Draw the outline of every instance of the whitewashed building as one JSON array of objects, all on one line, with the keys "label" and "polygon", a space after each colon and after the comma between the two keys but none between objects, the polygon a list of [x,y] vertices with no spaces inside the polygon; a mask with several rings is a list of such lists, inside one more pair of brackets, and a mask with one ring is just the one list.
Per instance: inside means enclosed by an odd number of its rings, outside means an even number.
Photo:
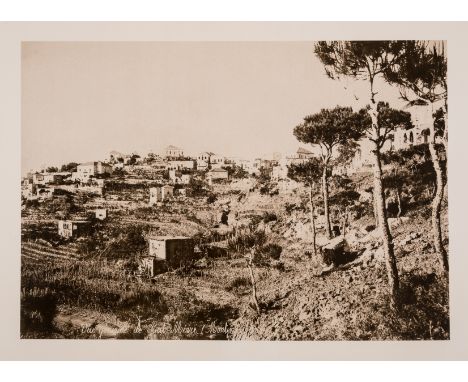
[{"label": "whitewashed building", "polygon": [[165,156],[168,158],[177,158],[184,157],[184,150],[181,148],[171,145],[170,145],[166,147],[165,152]]},{"label": "whitewashed building", "polygon": [[173,195],[174,187],[169,185],[163,185],[165,186],[158,187],[154,187],[150,188],[150,195],[149,204],[150,206],[154,205],[159,202],[162,202],[169,199],[173,197]]},{"label": "whitewashed building", "polygon": [[166,165],[166,169],[171,170],[193,170],[195,166],[194,165],[194,161],[192,160],[169,160]]}]

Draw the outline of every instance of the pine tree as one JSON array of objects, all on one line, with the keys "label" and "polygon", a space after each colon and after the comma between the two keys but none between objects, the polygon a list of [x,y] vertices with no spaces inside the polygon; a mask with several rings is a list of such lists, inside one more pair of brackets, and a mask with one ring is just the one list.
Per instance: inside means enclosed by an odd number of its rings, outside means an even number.
[{"label": "pine tree", "polygon": [[369,105],[366,111],[370,119],[370,124],[366,134],[372,145],[371,151],[374,185],[374,196],[376,213],[384,250],[389,287],[391,292],[392,306],[398,305],[399,279],[394,250],[393,238],[388,223],[383,184],[382,179],[381,152],[382,145],[388,136],[389,130],[381,128],[379,124],[379,114],[377,97],[377,92],[375,88],[376,80],[383,77],[386,70],[393,64],[402,48],[402,42],[386,41],[322,41],[315,44],[315,53],[324,65],[327,75],[333,79],[338,79],[342,76],[367,81],[369,85]]},{"label": "pine tree", "polygon": [[441,141],[445,149],[445,156],[448,157],[448,123],[447,114],[448,110],[447,93],[447,62],[445,46],[445,42],[411,41],[405,41],[399,58],[385,69],[386,80],[399,86],[401,97],[412,106],[428,105],[432,108],[433,122],[429,129],[429,140],[428,145],[436,176],[436,189],[432,204],[432,226],[434,246],[444,271],[448,272],[449,267],[448,256],[442,241],[441,214],[441,206],[444,196],[444,191],[446,179],[437,145],[437,139]]}]

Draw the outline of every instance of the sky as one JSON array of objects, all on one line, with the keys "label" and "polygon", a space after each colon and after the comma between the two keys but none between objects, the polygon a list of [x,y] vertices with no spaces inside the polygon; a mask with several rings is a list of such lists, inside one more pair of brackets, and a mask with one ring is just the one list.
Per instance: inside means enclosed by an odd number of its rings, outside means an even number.
[{"label": "sky", "polygon": [[[105,159],[110,151],[115,150],[125,153],[137,152],[144,155],[150,151],[158,153],[170,144],[182,147],[189,156],[204,151],[249,159],[278,152],[285,154],[295,152],[299,146],[311,149],[294,138],[293,129],[305,116],[336,105],[351,106],[356,110],[368,103],[369,93],[368,84],[363,81],[335,81],[326,77],[323,66],[313,52],[314,42],[24,42],[22,48],[22,172],[68,163]],[[392,107],[403,107],[397,90],[384,83],[377,83],[378,99],[388,101]]]}]

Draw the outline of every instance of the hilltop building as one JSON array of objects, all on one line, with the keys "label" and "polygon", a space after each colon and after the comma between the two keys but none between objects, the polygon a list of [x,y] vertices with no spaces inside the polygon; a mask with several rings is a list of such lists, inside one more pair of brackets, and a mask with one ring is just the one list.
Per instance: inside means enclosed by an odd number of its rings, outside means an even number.
[{"label": "hilltop building", "polygon": [[210,158],[210,164],[212,169],[218,169],[223,167],[225,163],[225,159],[224,157],[219,155],[213,154]]},{"label": "hilltop building", "polygon": [[314,153],[304,148],[299,147],[295,154],[293,154],[288,156],[286,156],[287,165],[298,165],[306,163],[308,160],[314,156]]},{"label": "hilltop building", "polygon": [[172,145],[168,145],[165,150],[165,154],[166,158],[179,158],[184,157],[184,150],[181,148]]},{"label": "hilltop building", "polygon": [[166,169],[171,170],[193,170],[195,166],[193,160],[189,159],[185,159],[183,160],[169,160],[166,164]]},{"label": "hilltop building", "polygon": [[82,182],[86,182],[90,180],[90,178],[95,177],[99,175],[111,175],[113,171],[112,165],[99,161],[96,162],[89,162],[83,163],[77,166],[77,171],[72,174],[72,180],[77,180]]}]

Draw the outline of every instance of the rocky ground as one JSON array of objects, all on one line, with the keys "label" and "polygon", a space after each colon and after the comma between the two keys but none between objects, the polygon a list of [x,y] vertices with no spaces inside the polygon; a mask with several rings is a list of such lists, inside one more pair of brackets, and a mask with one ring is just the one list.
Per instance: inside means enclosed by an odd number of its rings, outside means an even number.
[{"label": "rocky ground", "polygon": [[[313,254],[307,191],[304,187],[279,190],[261,194],[252,179],[237,182],[233,185],[218,184],[211,191],[217,198],[208,204],[206,198],[183,198],[149,209],[144,191],[113,192],[103,198],[82,198],[75,206],[66,198],[23,210],[23,285],[40,285],[47,290],[57,288],[58,303],[49,333],[22,332],[24,338],[123,338],[178,339],[287,340],[380,340],[449,339],[448,283],[433,250],[431,235],[429,193],[427,198],[420,201],[412,195],[401,195],[407,207],[402,217],[390,219],[400,277],[401,305],[398,310],[390,309],[387,286],[387,278],[378,230],[375,229],[369,192],[370,176],[359,174],[352,179],[351,185],[359,194],[359,200],[355,201],[345,234],[346,248],[340,266],[326,266],[320,257]],[[253,223],[268,235],[269,240],[282,247],[281,258],[257,265],[253,268],[261,311],[258,315],[252,305],[251,286],[245,253],[226,252],[220,257],[206,256],[191,267],[162,274],[151,280],[130,279],[123,270],[128,262],[124,256],[134,256],[137,251],[121,252],[118,259],[100,257],[109,255],[103,248],[114,248],[130,229],[139,226],[156,234],[206,235],[219,220],[220,211],[229,205],[229,228]],[[80,216],[98,206],[109,208],[109,217],[83,257],[78,256],[84,244],[79,241],[54,245],[55,220],[66,207],[73,216]],[[75,284],[89,289],[90,297],[102,293],[102,285],[120,308],[113,307],[103,296],[96,304],[85,304],[74,294]],[[317,245],[326,244],[320,194],[316,193],[314,200],[317,210]],[[448,237],[447,203],[443,206],[444,238]],[[70,270],[76,266],[78,270],[71,275],[80,279],[81,284],[70,281]],[[409,184],[425,189],[427,185],[411,180]],[[339,223],[339,212],[334,212],[334,223]],[[336,195],[337,189],[332,183],[331,194]],[[64,290],[73,292],[73,296],[63,295]],[[114,245],[101,247],[104,240]],[[47,240],[37,238],[40,232]],[[158,303],[150,299],[157,295]]]},{"label": "rocky ground", "polygon": [[[402,305],[399,311],[394,311],[389,308],[386,271],[382,251],[374,231],[368,233],[360,227],[353,228],[349,235],[350,247],[365,249],[354,261],[318,274],[314,268],[312,260],[296,255],[295,261],[286,261],[293,269],[272,280],[265,278],[259,284],[259,294],[264,308],[262,314],[256,315],[252,309],[245,309],[239,318],[233,324],[232,339],[241,340],[359,340],[422,339],[449,339],[448,287],[447,282],[432,248],[429,222],[425,218],[414,219],[404,219],[400,222],[393,221],[393,231],[401,285]],[[286,251],[285,256],[291,256],[291,252]]]}]

